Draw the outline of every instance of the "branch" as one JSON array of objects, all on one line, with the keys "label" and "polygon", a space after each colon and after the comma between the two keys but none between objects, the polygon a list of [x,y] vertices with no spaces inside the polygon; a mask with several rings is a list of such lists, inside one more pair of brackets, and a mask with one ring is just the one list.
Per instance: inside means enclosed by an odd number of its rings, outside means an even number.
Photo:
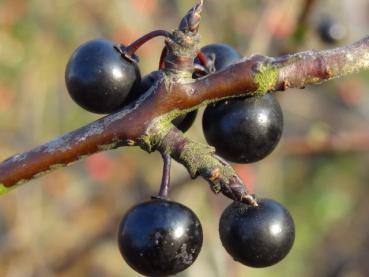
[{"label": "branch", "polygon": [[[201,145],[184,138],[182,134],[171,126],[171,120],[203,105],[226,98],[244,95],[262,95],[270,91],[284,90],[291,87],[303,87],[309,84],[314,84],[369,68],[369,37],[349,46],[323,51],[310,51],[274,58],[258,55],[251,56],[223,70],[196,80],[192,79],[193,60],[197,52],[199,39],[197,33],[202,1],[196,8],[190,10],[186,20],[179,26],[183,29],[176,30],[165,40],[168,51],[165,62],[167,69],[157,72],[159,81],[134,103],[118,112],[107,116],[27,152],[16,155],[0,163],[0,194],[8,191],[14,187],[57,168],[64,166],[96,152],[120,147],[137,145],[149,152],[156,150],[169,154],[187,168],[193,177],[200,175],[210,182],[215,191],[220,191],[234,199],[247,196],[246,188],[237,193],[240,183],[236,181],[237,177],[229,165],[219,160],[207,146]],[[230,189],[229,185],[237,183],[238,189]],[[220,173],[219,179],[213,177]]]},{"label": "branch", "polygon": [[195,178],[200,175],[209,182],[210,185],[213,192],[217,193],[221,192],[228,197],[234,200],[241,201],[253,205],[257,205],[253,197],[248,192],[246,187],[231,166],[226,161],[215,155],[215,149],[207,145],[200,144],[185,137],[181,131],[180,131],[171,124],[169,125],[167,130],[163,131],[163,125],[158,122],[147,131],[163,135],[156,138],[158,141],[156,148],[162,153],[168,153],[177,161],[185,166],[188,170],[191,177]]}]

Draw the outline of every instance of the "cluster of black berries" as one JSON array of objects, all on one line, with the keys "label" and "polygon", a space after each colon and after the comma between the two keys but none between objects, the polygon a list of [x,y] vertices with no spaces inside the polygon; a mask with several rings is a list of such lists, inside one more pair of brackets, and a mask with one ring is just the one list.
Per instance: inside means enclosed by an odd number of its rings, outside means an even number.
[{"label": "cluster of black berries", "polygon": [[[175,274],[188,268],[196,259],[202,247],[203,237],[202,227],[198,218],[191,210],[181,204],[158,197],[154,197],[149,201],[136,205],[127,212],[120,225],[118,234],[119,248],[124,259],[135,271],[148,276],[166,276]],[[135,56],[130,59],[125,58],[120,49],[111,41],[99,39],[87,42],[78,48],[69,60],[65,74],[67,89],[77,104],[89,111],[97,113],[112,113],[130,104],[148,90],[156,82],[155,75],[149,75],[141,79]],[[263,159],[275,148],[281,136],[283,125],[283,117],[281,109],[273,94],[263,96],[245,97],[227,100],[208,105],[203,116],[203,128],[206,139],[210,145],[214,146],[218,155],[229,161],[239,163],[249,163]],[[295,232],[293,220],[288,212],[282,205],[271,199],[258,199],[258,206],[254,207],[243,203],[234,202],[222,214],[219,225],[219,234],[224,247],[235,260],[252,267],[264,267],[272,265],[283,259],[292,247]],[[202,48],[200,52],[208,61],[208,65],[204,65],[200,58],[194,61],[206,69],[203,74],[210,74],[230,66],[241,58],[239,53],[229,46],[221,44],[213,44]],[[191,126],[195,119],[197,111],[193,111],[172,121],[183,133]],[[195,74],[193,78],[202,78]]]}]

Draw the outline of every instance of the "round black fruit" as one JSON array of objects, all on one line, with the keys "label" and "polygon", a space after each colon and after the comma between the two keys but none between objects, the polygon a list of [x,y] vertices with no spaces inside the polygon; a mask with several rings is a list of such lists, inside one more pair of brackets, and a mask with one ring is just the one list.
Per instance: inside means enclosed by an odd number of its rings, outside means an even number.
[{"label": "round black fruit", "polygon": [[127,212],[120,225],[118,235],[118,240],[120,252],[127,263],[135,270],[143,275],[152,276],[168,276],[182,271],[189,267],[196,259],[201,249],[203,238],[202,228],[198,218],[190,209],[178,203],[160,199],[156,199],[136,205]]},{"label": "round black fruit", "polygon": [[332,18],[328,16],[324,17],[323,17],[319,23],[318,28],[318,33],[322,41],[326,43],[331,44],[337,43],[341,41],[345,38],[347,31],[345,26]]},{"label": "round black fruit", "polygon": [[[239,52],[230,46],[226,44],[221,44],[218,43],[214,44],[210,44],[203,47],[200,51],[205,54],[208,58],[213,59],[214,59],[214,66],[216,71],[221,70],[236,62],[240,60],[241,56]],[[197,58],[195,61],[196,63],[200,63],[200,62]]]},{"label": "round black fruit", "polygon": [[184,115],[179,116],[173,120],[172,121],[173,124],[180,130],[184,133],[185,132],[192,126],[196,118],[198,110],[194,110]]},{"label": "round black fruit", "polygon": [[[134,93],[132,93],[132,97],[130,97],[128,101],[132,102],[133,101],[137,99],[151,87],[152,87],[159,77],[158,76],[155,71],[152,73],[143,77],[139,85],[135,87]],[[172,122],[177,128],[183,132],[186,132],[193,124],[196,118],[197,114],[197,110],[194,110],[184,115],[179,116],[172,121]]]},{"label": "round black fruit", "polygon": [[260,199],[258,202],[259,206],[255,207],[239,202],[235,202],[226,208],[221,217],[219,227],[220,238],[224,247],[231,256],[237,261],[245,265],[253,267],[265,267],[270,266],[282,260],[288,253],[292,247],[295,236],[295,229],[293,220],[290,214],[282,205],[275,201],[270,199]]},{"label": "round black fruit", "polygon": [[75,50],[67,65],[65,73],[65,79],[68,92],[74,101],[83,108],[91,112],[104,114],[113,112],[120,108],[134,86],[140,79],[140,75],[139,70],[136,64],[122,57],[120,53],[114,48],[114,42],[103,39],[96,39],[85,43]]},{"label": "round black fruit", "polygon": [[262,159],[272,152],[280,140],[283,128],[283,116],[281,108],[275,96],[270,93],[260,97],[251,97],[232,99],[213,104],[208,105],[203,114],[203,132],[208,143],[216,148],[217,154],[226,159],[232,162],[241,163],[248,163],[257,161]]}]

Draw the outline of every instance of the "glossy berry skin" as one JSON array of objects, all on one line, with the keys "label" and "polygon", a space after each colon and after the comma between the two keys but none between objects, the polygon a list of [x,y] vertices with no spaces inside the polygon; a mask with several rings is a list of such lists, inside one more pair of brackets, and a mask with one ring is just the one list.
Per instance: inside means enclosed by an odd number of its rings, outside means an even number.
[{"label": "glossy berry skin", "polygon": [[103,39],[97,39],[86,42],[76,49],[70,58],[65,71],[65,80],[68,92],[74,101],[83,108],[91,112],[104,114],[113,112],[120,108],[134,86],[140,79],[140,75],[139,70],[136,64],[122,57],[120,53],[114,48],[115,43],[111,41]]},{"label": "glossy berry skin", "polygon": [[[133,101],[137,99],[138,98],[149,89],[154,84],[157,79],[157,75],[153,74],[150,74],[143,77],[140,83],[132,94],[132,98],[131,98],[127,101]],[[183,132],[186,132],[193,124],[196,118],[197,114],[197,110],[195,110],[183,115],[182,115],[174,119],[172,122],[177,128]]]},{"label": "glossy berry skin", "polygon": [[[226,44],[222,44],[216,43],[218,44],[210,44],[203,47],[200,51],[210,58],[215,57],[214,64],[215,70],[218,71],[223,69],[229,66],[230,65],[235,63],[240,60],[241,56],[239,52],[230,46]],[[196,63],[199,63],[199,60],[195,60]]]},{"label": "glossy berry skin", "polygon": [[280,140],[283,128],[283,116],[281,108],[275,96],[270,93],[260,97],[252,97],[232,99],[209,105],[205,110],[203,116],[203,131],[208,144],[215,147],[217,154],[231,162],[240,163],[251,163],[262,159],[272,152]]},{"label": "glossy berry skin", "polygon": [[290,214],[282,205],[275,201],[270,199],[261,199],[258,201],[259,207],[253,207],[236,201],[226,208],[221,217],[219,225],[219,230],[220,238],[224,247],[231,256],[237,261],[245,265],[252,267],[265,267],[273,265],[282,260],[288,253],[292,247],[295,236],[295,229],[293,220]]},{"label": "glossy berry skin", "polygon": [[[217,153],[224,158],[230,161],[238,163],[248,163],[257,161],[268,155],[276,146],[280,138],[283,126],[283,117],[281,109],[276,99],[270,95],[257,98],[243,98],[221,101],[216,104],[211,104],[207,106],[203,115],[203,129],[207,142],[216,148]],[[200,50],[209,57],[215,57],[214,64],[216,72],[240,60],[241,56],[235,49],[225,44],[210,44]]]},{"label": "glossy berry skin", "polygon": [[198,218],[190,209],[178,203],[166,200],[157,199],[139,204],[130,209],[124,217],[120,225],[118,235],[118,240],[120,252],[127,263],[135,270],[143,275],[152,276],[168,276],[182,271],[189,267],[196,259],[201,249],[203,238],[202,228]]},{"label": "glossy berry skin", "polygon": [[180,130],[184,133],[185,132],[192,126],[196,118],[198,110],[194,110],[184,115],[179,116],[173,120],[172,121],[173,124]]}]

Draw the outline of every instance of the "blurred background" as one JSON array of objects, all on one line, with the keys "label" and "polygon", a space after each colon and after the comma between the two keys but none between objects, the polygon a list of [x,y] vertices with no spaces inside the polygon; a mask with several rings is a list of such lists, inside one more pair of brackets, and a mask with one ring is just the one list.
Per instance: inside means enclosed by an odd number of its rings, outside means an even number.
[{"label": "blurred background", "polygon": [[[281,263],[266,269],[251,269],[236,263],[224,250],[218,237],[218,220],[223,210],[230,202],[226,197],[213,195],[203,179],[190,180],[182,165],[173,164],[171,198],[188,206],[200,217],[204,231],[203,249],[194,265],[178,276],[230,277],[249,276],[369,276],[369,202],[367,198],[369,191],[369,73],[365,72],[301,90],[293,89],[277,94],[284,112],[285,126],[283,137],[277,149],[264,160],[254,164],[234,166],[251,190],[260,196],[276,199],[288,208],[296,222],[296,242],[290,254]],[[158,153],[148,154],[136,148],[127,147],[95,155],[23,185],[0,199],[0,277],[48,276],[140,276],[127,266],[120,256],[116,241],[117,228],[121,218],[131,206],[147,199],[157,192],[161,177],[161,158]],[[80,109],[69,97],[64,84],[64,67],[74,49],[87,40],[102,37],[127,44],[153,29],[173,30],[194,1],[174,0],[54,0],[0,0],[0,161],[18,152],[25,151],[94,120],[100,117]],[[228,43],[237,49],[245,56],[258,53],[272,56],[312,49],[326,49],[353,42],[367,35],[369,23],[369,2],[365,0],[227,0],[208,0],[205,5],[201,27],[202,45],[215,42]],[[138,51],[142,76],[156,69],[163,44],[162,38],[156,38]],[[201,110],[196,122],[188,134],[194,139],[204,142],[201,124]]]}]

